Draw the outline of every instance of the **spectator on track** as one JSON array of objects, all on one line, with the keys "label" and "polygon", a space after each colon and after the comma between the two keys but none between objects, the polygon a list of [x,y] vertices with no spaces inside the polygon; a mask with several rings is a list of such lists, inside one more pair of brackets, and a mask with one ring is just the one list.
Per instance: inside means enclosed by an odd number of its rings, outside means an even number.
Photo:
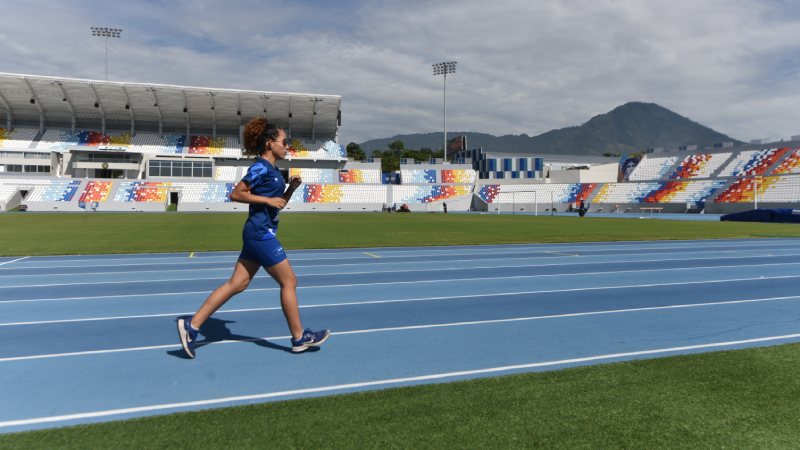
[{"label": "spectator on track", "polygon": [[313,331],[302,326],[298,306],[296,288],[297,278],[276,235],[279,211],[284,208],[301,181],[300,177],[294,177],[290,180],[288,190],[279,170],[275,166],[276,161],[285,159],[288,148],[285,132],[263,118],[255,118],[248,123],[244,131],[245,154],[258,157],[242,180],[235,186],[230,196],[231,200],[249,204],[249,215],[242,232],[243,246],[231,277],[210,294],[195,315],[189,319],[179,318],[177,322],[178,334],[184,350],[190,358],[194,358],[198,334],[204,322],[233,296],[245,290],[261,267],[279,284],[282,310],[292,336],[291,341],[293,352],[301,352],[320,345],[330,336],[330,330]]}]

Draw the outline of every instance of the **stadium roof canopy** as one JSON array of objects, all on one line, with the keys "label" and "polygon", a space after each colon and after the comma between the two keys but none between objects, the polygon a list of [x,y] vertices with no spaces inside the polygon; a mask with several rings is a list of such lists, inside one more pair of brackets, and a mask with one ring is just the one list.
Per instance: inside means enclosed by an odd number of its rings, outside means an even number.
[{"label": "stadium roof canopy", "polygon": [[188,126],[192,132],[238,134],[240,125],[257,116],[264,116],[277,125],[291,131],[292,136],[315,137],[319,139],[335,138],[340,121],[341,96],[209,88],[184,86],[77,79],[0,73],[0,126],[4,115],[7,127],[23,126],[58,127],[105,130],[134,130],[185,132]]}]

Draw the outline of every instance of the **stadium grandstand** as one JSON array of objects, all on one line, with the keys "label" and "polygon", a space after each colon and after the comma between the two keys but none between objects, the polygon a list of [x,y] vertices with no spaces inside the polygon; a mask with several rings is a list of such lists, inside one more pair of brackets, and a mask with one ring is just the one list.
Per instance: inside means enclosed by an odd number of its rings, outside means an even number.
[{"label": "stadium grandstand", "polygon": [[759,206],[775,208],[800,207],[800,136],[777,142],[756,141],[741,147],[719,144],[707,150],[687,145],[671,151],[652,151],[628,158],[489,152],[482,149],[460,150],[451,154],[453,163],[435,159],[425,163],[403,159],[398,173],[382,174],[380,160],[350,161],[337,137],[341,121],[341,96],[331,95],[269,92],[75,79],[0,73],[0,212],[18,209],[33,211],[163,211],[171,208],[180,211],[244,211],[248,206],[231,202],[228,195],[252,161],[242,155],[241,138],[244,124],[252,117],[264,116],[286,130],[290,143],[289,157],[278,164],[286,176],[300,176],[305,182],[286,207],[286,211],[378,211],[407,205],[411,211],[448,211],[521,212],[565,212],[584,204],[593,212],[737,212]]},{"label": "stadium grandstand", "polygon": [[695,212],[726,213],[752,209],[757,206],[771,208],[798,208],[800,204],[800,136],[795,136],[789,141],[756,143],[737,149],[724,148],[681,150],[644,154],[629,174],[619,174],[617,181],[593,182],[580,181],[567,183],[556,180],[539,184],[478,184],[475,190],[476,196],[484,205],[475,205],[493,211],[529,211],[533,209],[540,211],[562,211],[575,208],[583,202],[594,212],[669,212],[678,213]]}]

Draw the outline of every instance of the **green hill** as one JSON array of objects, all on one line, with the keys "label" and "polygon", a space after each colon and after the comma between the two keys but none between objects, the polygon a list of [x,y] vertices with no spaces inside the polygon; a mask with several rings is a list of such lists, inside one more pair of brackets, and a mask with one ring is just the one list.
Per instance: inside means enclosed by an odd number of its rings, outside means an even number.
[{"label": "green hill", "polygon": [[[600,155],[604,153],[631,153],[654,147],[670,149],[685,145],[697,145],[700,149],[721,142],[741,143],[735,139],[704,126],[654,103],[630,102],[607,113],[595,116],[582,125],[553,130],[537,136],[515,135],[494,136],[486,133],[448,131],[448,137],[466,134],[469,148],[483,147],[486,151],[527,152],[533,153]],[[442,133],[396,135],[390,138],[369,140],[359,145],[369,154],[374,150],[386,150],[391,142],[401,140],[407,148],[424,148],[441,149]]]}]

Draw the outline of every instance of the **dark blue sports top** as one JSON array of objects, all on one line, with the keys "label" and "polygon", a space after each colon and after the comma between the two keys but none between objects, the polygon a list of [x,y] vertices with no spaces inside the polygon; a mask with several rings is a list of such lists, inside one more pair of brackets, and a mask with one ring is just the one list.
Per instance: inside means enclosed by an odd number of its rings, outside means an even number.
[{"label": "dark blue sports top", "polygon": [[[265,159],[259,158],[249,169],[241,181],[249,185],[251,194],[267,197],[282,197],[286,187],[283,177],[278,169]],[[243,240],[264,240],[276,238],[280,209],[261,204],[249,204],[249,216],[243,228],[242,236]]]}]

